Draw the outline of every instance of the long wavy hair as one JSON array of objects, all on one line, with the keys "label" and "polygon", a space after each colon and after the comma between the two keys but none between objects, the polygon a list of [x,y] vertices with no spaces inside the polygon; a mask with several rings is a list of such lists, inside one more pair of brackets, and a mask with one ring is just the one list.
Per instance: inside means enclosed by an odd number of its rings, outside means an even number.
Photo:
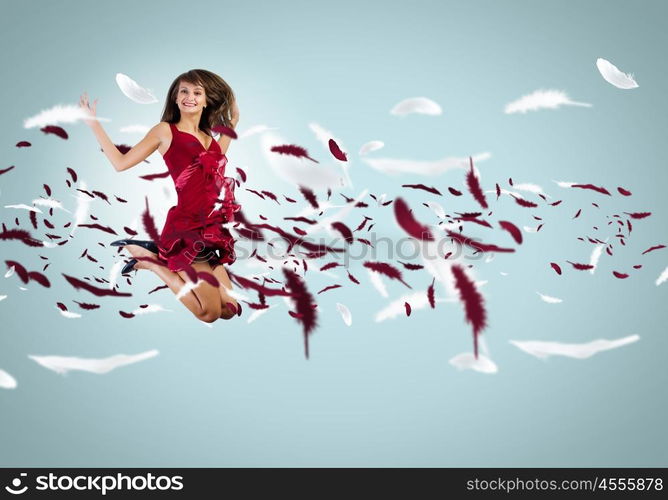
[{"label": "long wavy hair", "polygon": [[211,135],[211,128],[221,124],[231,128],[231,110],[235,97],[231,87],[223,78],[212,72],[202,69],[192,69],[175,78],[168,91],[161,120],[170,123],[177,123],[180,119],[180,112],[176,103],[180,82],[184,81],[194,85],[200,85],[204,87],[206,98],[206,108],[203,109],[199,125],[200,129]]}]

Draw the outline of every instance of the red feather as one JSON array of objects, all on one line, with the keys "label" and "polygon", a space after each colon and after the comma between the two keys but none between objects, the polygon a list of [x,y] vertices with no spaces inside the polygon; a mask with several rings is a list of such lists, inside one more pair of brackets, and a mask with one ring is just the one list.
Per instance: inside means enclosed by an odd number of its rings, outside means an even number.
[{"label": "red feather", "polygon": [[431,285],[428,287],[427,294],[429,302],[430,305],[432,309],[435,308],[435,292],[434,288],[435,278],[434,278]]},{"label": "red feather", "polygon": [[352,243],[354,239],[351,231],[346,225],[338,221],[331,224],[332,228],[338,231],[344,238],[347,243]]},{"label": "red feather", "polygon": [[643,255],[652,251],[664,248],[666,248],[666,246],[662,244],[654,246],[653,246],[642,252],[642,256]]},{"label": "red feather", "polygon": [[623,212],[626,214],[630,216],[631,218],[636,219],[642,219],[647,217],[651,215],[651,212],[645,212],[633,213]]},{"label": "red feather", "polygon": [[28,283],[29,279],[30,279],[29,274],[25,267],[20,264],[19,262],[11,260],[5,260],[7,267],[14,266],[14,271],[15,273],[23,283]]},{"label": "red feather", "polygon": [[274,289],[266,287],[255,282],[249,279],[236,275],[229,270],[228,271],[228,277],[236,283],[243,288],[251,288],[261,293],[266,296],[290,296],[290,293],[284,290],[280,289]]},{"label": "red feather", "polygon": [[286,278],[286,288],[289,290],[296,307],[296,312],[299,316],[298,320],[302,323],[303,329],[305,352],[306,359],[309,358],[308,336],[317,325],[317,314],[313,297],[306,287],[304,281],[294,272],[284,267],[283,271]]},{"label": "red feather", "polygon": [[295,145],[279,145],[271,147],[271,151],[279,153],[293,156],[298,157],[304,157],[309,159],[316,163],[320,163],[318,161],[308,156],[307,150],[305,148]]},{"label": "red feather", "polygon": [[631,192],[621,187],[618,187],[617,189],[619,193],[623,195],[624,196],[631,196],[632,194]]},{"label": "red feather", "polygon": [[410,316],[411,314],[411,307],[409,303],[407,302],[404,303],[406,314],[406,316]]},{"label": "red feather", "polygon": [[612,271],[613,275],[617,278],[622,279],[628,278],[629,275],[625,273],[620,273],[616,271]]},{"label": "red feather", "polygon": [[455,279],[455,286],[459,291],[460,299],[464,306],[466,315],[466,320],[472,325],[474,340],[474,353],[476,360],[478,357],[478,336],[482,330],[486,327],[486,313],[483,298],[476,288],[475,285],[466,274],[463,268],[454,263],[451,268]]},{"label": "red feather", "polygon": [[392,279],[395,279],[399,281],[409,288],[411,288],[407,283],[403,281],[402,275],[400,271],[396,268],[387,263],[367,261],[363,263],[364,267],[384,275]]},{"label": "red feather", "polygon": [[587,189],[596,191],[600,193],[605,194],[610,196],[610,194],[605,188],[597,186],[590,184],[574,184],[570,187],[576,188]]},{"label": "red feather", "polygon": [[[74,300],[72,301],[79,305],[82,309],[87,310],[97,309],[101,307],[99,304],[86,303],[80,302]],[[167,285],[165,285],[165,288],[167,288]]]},{"label": "red feather", "polygon": [[235,130],[226,126],[225,126],[221,124],[215,126],[211,129],[212,133],[225,135],[233,139],[237,139],[238,138],[237,134]]},{"label": "red feather", "polygon": [[317,292],[317,294],[319,294],[329,290],[334,289],[341,287],[341,285],[337,284],[333,285],[331,285],[324,288]]},{"label": "red feather", "polygon": [[470,169],[466,176],[466,180],[468,188],[474,199],[484,208],[488,208],[486,200],[478,179],[475,175],[473,168],[473,164],[472,157],[469,157],[470,161]]},{"label": "red feather", "polygon": [[526,200],[522,198],[515,197],[514,195],[511,195],[514,199],[517,204],[524,207],[535,207],[539,206],[536,203]]},{"label": "red feather", "polygon": [[575,263],[570,261],[566,261],[572,265],[574,269],[579,270],[587,270],[592,269],[595,267],[593,265],[587,264]]},{"label": "red feather", "polygon": [[77,176],[76,171],[69,167],[67,167],[67,170],[71,177],[73,182],[77,182]]},{"label": "red feather", "polygon": [[314,193],[309,189],[303,186],[299,186],[300,191],[304,197],[309,203],[313,208],[319,208],[319,203],[318,205],[317,199]]},{"label": "red feather", "polygon": [[341,150],[338,145],[333,139],[329,139],[328,143],[330,151],[334,157],[338,160],[343,161],[347,161],[347,157],[345,152],[341,151]]},{"label": "red feather", "polygon": [[433,187],[429,187],[423,184],[405,184],[401,186],[403,187],[415,189],[420,189],[440,196],[442,195],[440,191]]},{"label": "red feather", "polygon": [[28,277],[32,280],[36,281],[45,287],[50,287],[50,283],[46,276],[45,275],[41,273],[36,271],[33,271],[28,273]]},{"label": "red feather", "polygon": [[410,270],[417,270],[422,269],[425,267],[422,265],[415,264],[400,262],[402,261],[398,261],[405,269]]},{"label": "red feather", "polygon": [[99,288],[91,285],[77,278],[63,274],[62,274],[69,283],[76,289],[83,289],[97,296],[114,296],[118,297],[125,296],[130,296],[133,294],[119,292],[114,289],[104,288]]},{"label": "red feather", "polygon": [[157,229],[153,218],[149,210],[148,200],[145,196],[146,208],[142,215],[142,220],[144,228],[146,232],[153,241],[157,244],[160,240],[160,236]]},{"label": "red feather", "polygon": [[469,246],[481,252],[514,252],[516,249],[499,247],[493,244],[485,244],[481,242],[475,240],[462,234],[459,234],[449,230],[446,230],[447,234],[452,238],[458,242]]},{"label": "red feather", "polygon": [[41,128],[40,131],[44,132],[46,134],[53,134],[58,136],[64,139],[68,139],[68,135],[67,133],[62,127],[58,126],[51,125],[47,125],[47,126]]},{"label": "red feather", "polygon": [[19,240],[23,243],[28,246],[39,247],[44,246],[42,241],[34,239],[29,232],[24,230],[18,229],[13,229],[9,230],[5,229],[3,224],[3,230],[0,234],[0,239],[5,240],[10,239],[14,239]]},{"label": "red feather", "polygon": [[403,230],[414,238],[431,241],[434,239],[428,227],[421,224],[414,218],[408,206],[404,200],[398,197],[394,202],[394,207],[395,217],[399,225]]},{"label": "red feather", "polygon": [[320,268],[320,271],[324,271],[335,267],[342,266],[342,264],[334,262],[329,262],[331,263],[326,264]]},{"label": "red feather", "polygon": [[144,176],[140,176],[141,179],[146,180],[152,180],[160,178],[166,178],[170,176],[170,174],[168,170],[165,171],[160,173],[143,175]]},{"label": "red feather", "polygon": [[557,274],[561,275],[562,273],[562,271],[559,265],[555,263],[550,263],[551,267],[557,272]]},{"label": "red feather", "polygon": [[523,239],[521,231],[515,225],[510,222],[506,221],[499,221],[499,225],[505,230],[510,233],[510,234],[517,243],[520,244],[522,243]]}]

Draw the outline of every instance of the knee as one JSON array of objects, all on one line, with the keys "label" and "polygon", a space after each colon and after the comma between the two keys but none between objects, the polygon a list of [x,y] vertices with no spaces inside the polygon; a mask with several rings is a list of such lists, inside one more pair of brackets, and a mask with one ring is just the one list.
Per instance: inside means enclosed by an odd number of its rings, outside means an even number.
[{"label": "knee", "polygon": [[219,319],[220,315],[220,311],[203,310],[202,309],[197,316],[201,321],[208,323],[212,323]]}]

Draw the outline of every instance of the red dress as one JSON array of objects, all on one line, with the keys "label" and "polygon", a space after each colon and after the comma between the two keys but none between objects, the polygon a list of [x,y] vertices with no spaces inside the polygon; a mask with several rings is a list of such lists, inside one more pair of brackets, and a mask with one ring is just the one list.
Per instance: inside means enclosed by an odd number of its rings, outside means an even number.
[{"label": "red dress", "polygon": [[219,264],[232,264],[235,260],[234,239],[227,228],[223,227],[224,222],[234,222],[234,213],[241,209],[234,199],[235,180],[225,176],[227,157],[223,154],[217,141],[213,139],[207,150],[197,137],[179,130],[171,122],[172,142],[163,157],[176,187],[178,202],[168,212],[158,244],[160,260],[166,261],[168,269],[175,271],[182,271],[194,261],[209,261],[213,269]]}]

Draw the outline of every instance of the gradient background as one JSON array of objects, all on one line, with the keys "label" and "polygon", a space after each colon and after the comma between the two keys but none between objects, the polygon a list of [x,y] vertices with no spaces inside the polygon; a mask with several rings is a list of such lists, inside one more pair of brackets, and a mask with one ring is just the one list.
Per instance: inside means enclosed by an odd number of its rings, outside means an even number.
[{"label": "gradient background", "polygon": [[[82,91],[98,100],[98,115],[113,120],[102,125],[116,143],[136,144],[143,135],[119,132],[124,125],[158,123],[168,85],[180,72],[201,67],[218,73],[234,87],[241,113],[239,130],[264,123],[325,161],[328,156],[307,125],[313,121],[334,132],[349,152],[354,187],[340,191],[352,197],[367,186],[374,193],[402,194],[424,221],[436,222],[420,201],[436,200],[450,212],[476,209],[469,196],[439,198],[399,187],[406,182],[462,189],[463,171],[448,172],[439,177],[385,176],[368,167],[356,154],[363,143],[380,138],[386,145],[376,156],[428,160],[490,152],[492,158],[477,165],[486,190],[508,181],[537,183],[563,204],[543,213],[546,227],[537,234],[528,234],[516,253],[475,265],[488,306],[489,326],[484,334],[499,371],[493,375],[457,370],[447,361],[473,347],[460,304],[446,303],[378,324],[374,313],[407,291],[400,283],[387,283],[390,300],[377,295],[356,261],[350,270],[365,283],[356,287],[338,271],[342,288],[319,295],[320,326],[311,338],[311,360],[304,360],[301,331],[282,303],[250,325],[243,318],[208,326],[199,322],[165,290],[146,296],[161,281],[141,270],[131,287],[119,280],[130,299],[96,297],[71,288],[59,272],[80,276],[96,273],[96,265],[78,257],[86,246],[107,270],[118,258],[105,233],[80,229],[71,245],[37,251],[12,241],[0,244],[0,256],[41,270],[40,254],[49,256],[51,289],[32,283],[22,292],[16,276],[0,280],[0,366],[19,381],[16,390],[0,389],[0,466],[182,467],[215,466],[373,466],[525,467],[668,466],[666,338],[666,284],[656,287],[655,280],[668,263],[665,249],[641,256],[646,247],[668,242],[666,211],[667,60],[666,2],[415,1],[411,2],[229,2],[224,1],[2,2],[0,66],[3,72],[2,164],[17,167],[0,177],[0,202],[30,204],[47,182],[70,210],[75,205],[64,182],[68,165],[92,188],[129,199],[128,205],[94,201],[90,212],[118,229],[137,221],[147,193],[160,223],[171,202],[169,180],[149,183],[137,177],[165,169],[159,154],[121,175],[114,171],[85,124],[65,124],[70,140],[23,128],[23,120],[57,104],[76,104]],[[612,259],[603,254],[596,274],[571,271],[564,260],[588,262],[592,246],[576,239],[617,211],[651,211]],[[508,340],[582,342],[640,334],[636,343],[583,360],[560,357],[539,360],[517,349]],[[158,348],[160,356],[101,375],[75,371],[61,376],[36,364],[27,355],[98,357],[142,352]],[[246,168],[248,186],[298,197],[297,190],[269,169],[257,135],[230,145],[230,165]],[[504,105],[541,87],[565,90],[572,99],[594,105],[505,115]],[[393,116],[388,112],[400,99],[426,95],[443,106],[442,116]],[[634,74],[640,88],[624,91],[604,82],[594,64],[599,56]],[[114,82],[118,71],[153,90],[160,103],[141,106],[124,97]],[[240,190],[237,197],[252,220],[261,212],[273,218],[295,211]],[[354,227],[365,213],[373,213],[380,235],[401,236],[389,208],[357,212],[345,221]],[[552,179],[631,189],[631,198],[557,188]],[[498,217],[535,227],[528,210],[515,207],[507,197],[493,206]],[[127,320],[117,315],[148,301],[173,310]],[[30,231],[27,212],[2,208],[1,220],[13,228],[16,215]],[[353,313],[353,327],[343,325],[334,303],[346,303]],[[427,289],[431,276],[405,272],[415,290]],[[66,320],[55,307],[58,300],[85,317]],[[309,274],[309,286],[314,292],[336,280]],[[100,311],[81,312],[71,300],[102,303]],[[560,305],[541,302],[535,291],[564,299]],[[492,242],[509,245],[508,236],[495,229]],[[611,270],[632,271],[629,280],[614,279]],[[562,262],[565,274],[557,277],[548,262]],[[51,220],[61,225],[69,219],[59,211]],[[14,148],[19,139],[32,141],[32,148]],[[243,273],[243,261],[232,269]]]}]

